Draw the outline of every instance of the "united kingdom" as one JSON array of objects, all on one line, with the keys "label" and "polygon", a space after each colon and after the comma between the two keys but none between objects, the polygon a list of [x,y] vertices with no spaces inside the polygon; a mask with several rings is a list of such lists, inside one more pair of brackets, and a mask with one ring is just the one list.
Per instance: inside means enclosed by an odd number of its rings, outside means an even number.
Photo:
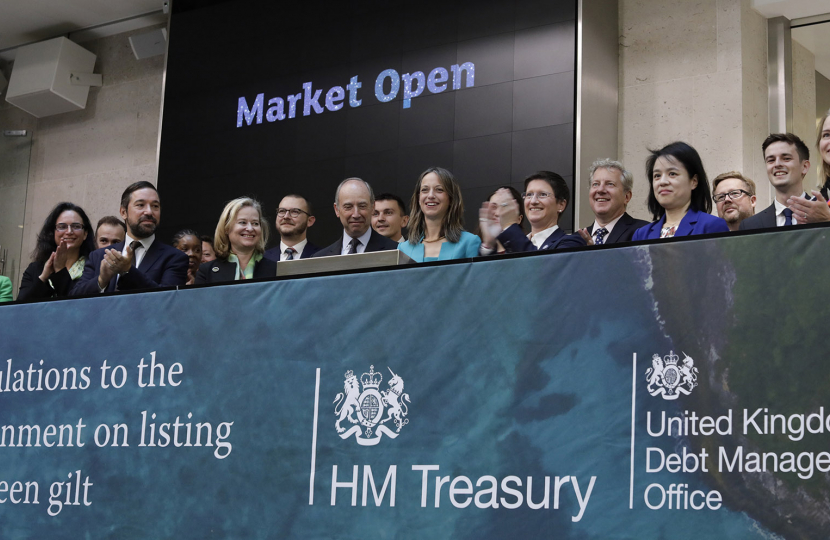
[{"label": "united kingdom", "polygon": [[[404,392],[404,380],[387,367],[391,375],[387,383],[388,389],[384,390],[380,389],[384,374],[375,371],[372,364],[369,371],[362,374],[359,380],[352,370],[345,372],[344,391],[337,394],[334,401],[335,407],[334,413],[337,418],[335,425],[337,433],[344,440],[354,436],[360,446],[373,446],[378,444],[384,436],[394,439],[398,437],[403,427],[409,423],[408,412],[409,395]],[[349,422],[344,427],[344,422]]]}]

